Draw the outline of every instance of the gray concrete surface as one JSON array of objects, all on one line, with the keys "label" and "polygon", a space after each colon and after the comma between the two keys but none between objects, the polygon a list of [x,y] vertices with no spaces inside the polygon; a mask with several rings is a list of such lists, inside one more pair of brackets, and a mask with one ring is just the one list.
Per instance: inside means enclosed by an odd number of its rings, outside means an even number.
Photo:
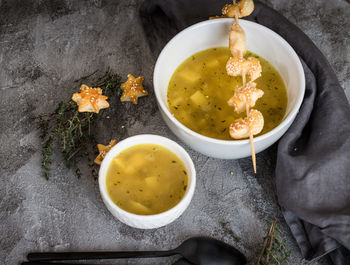
[{"label": "gray concrete surface", "polygon": [[[0,264],[17,265],[29,251],[92,250],[111,250],[166,249],[175,247],[187,237],[198,235],[211,236],[236,246],[251,260],[258,254],[262,241],[271,221],[277,216],[287,236],[292,255],[290,264],[299,265],[303,263],[300,253],[282,217],[275,197],[272,178],[275,160],[275,146],[257,155],[258,174],[254,177],[250,159],[226,161],[206,157],[187,148],[195,163],[198,173],[196,192],[188,209],[177,221],[163,228],[147,231],[130,228],[113,218],[104,205],[99,194],[97,182],[85,171],[81,179],[76,178],[73,171],[60,165],[61,157],[55,153],[54,174],[48,182],[41,176],[40,163],[40,141],[38,132],[32,118],[38,115],[53,111],[60,100],[68,100],[80,84],[74,81],[99,69],[91,79],[110,68],[125,77],[128,73],[143,74],[146,78],[145,84],[151,95],[141,100],[138,106],[114,103],[110,120],[100,125],[98,139],[104,144],[112,138],[121,139],[141,133],[156,133],[180,142],[169,130],[160,117],[152,89],[152,73],[156,58],[152,58],[137,18],[140,0],[107,1],[103,0],[78,1],[70,0],[40,1],[0,0],[0,166]],[[350,96],[349,44],[350,6],[345,0],[317,0],[309,1],[265,0],[267,4],[278,10],[304,31],[322,51],[336,71],[349,100]],[[119,261],[114,264],[170,264],[174,259],[162,259]],[[229,228],[241,239],[238,243],[222,226],[220,222],[227,222]]]}]

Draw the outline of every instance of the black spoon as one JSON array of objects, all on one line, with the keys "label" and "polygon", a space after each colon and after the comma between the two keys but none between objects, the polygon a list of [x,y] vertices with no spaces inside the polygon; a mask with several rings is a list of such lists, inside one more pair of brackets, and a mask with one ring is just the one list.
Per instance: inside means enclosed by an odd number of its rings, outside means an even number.
[{"label": "black spoon", "polygon": [[85,264],[79,263],[64,263],[60,262],[60,263],[45,261],[47,262],[43,261],[25,261],[20,264],[22,265],[80,265],[78,264],[83,265],[95,265],[93,264],[89,264],[83,263]]},{"label": "black spoon", "polygon": [[193,265],[193,263],[188,262],[185,258],[181,258],[174,263],[171,265]]},{"label": "black spoon", "polygon": [[[41,261],[30,261],[26,262],[22,262],[21,265],[78,265],[80,264],[74,263],[56,263]],[[186,259],[182,258],[178,260],[172,265],[193,265],[193,263],[188,262]],[[84,263],[83,265],[90,265],[85,263]]]},{"label": "black spoon", "polygon": [[133,258],[158,257],[164,257],[178,254],[183,256],[188,261],[194,264],[207,265],[241,265],[246,264],[246,259],[243,254],[233,247],[225,243],[215,239],[203,237],[196,237],[188,239],[175,249],[166,251],[142,251],[132,252],[134,251],[126,252],[68,252],[34,253],[29,253],[26,258],[30,261],[41,261],[64,260],[81,260],[104,259]]},{"label": "black spoon", "polygon": [[[21,265],[78,265],[80,264],[74,263],[56,263],[41,261],[30,261],[26,262],[22,262]],[[172,265],[193,265],[193,263],[188,262],[186,259],[182,258],[178,260]],[[84,263],[84,265],[90,265],[85,263]]]}]

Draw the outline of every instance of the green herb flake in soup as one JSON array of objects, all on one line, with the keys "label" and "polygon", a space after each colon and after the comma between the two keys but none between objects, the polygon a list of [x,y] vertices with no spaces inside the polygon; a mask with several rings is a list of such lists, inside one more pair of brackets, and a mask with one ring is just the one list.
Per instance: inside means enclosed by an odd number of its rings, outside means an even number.
[{"label": "green herb flake in soup", "polygon": [[[230,56],[229,48],[225,47],[218,47],[209,49],[196,53],[184,61],[175,71],[169,83],[167,96],[169,109],[176,119],[192,130],[203,135],[213,138],[225,140],[231,140],[228,129],[231,123],[238,118],[245,117],[246,113],[236,114],[233,108],[228,106],[227,102],[234,94],[235,89],[242,86],[242,78],[228,76],[226,72],[226,63]],[[256,104],[253,108],[261,111],[264,117],[264,127],[260,135],[270,131],[281,123],[285,113],[287,104],[287,95],[284,83],[278,72],[268,61],[253,53],[247,52],[245,57],[255,57],[259,59],[262,67],[262,76],[255,81],[258,87],[264,91],[264,96],[258,100]]]},{"label": "green herb flake in soup", "polygon": [[180,202],[186,192],[188,183],[187,171],[182,161],[172,152],[166,148],[153,144],[141,144],[129,148],[123,151],[112,160],[107,172],[106,181],[107,190],[110,197],[115,204],[126,211],[136,214],[145,215],[150,215],[160,213],[170,209]]}]

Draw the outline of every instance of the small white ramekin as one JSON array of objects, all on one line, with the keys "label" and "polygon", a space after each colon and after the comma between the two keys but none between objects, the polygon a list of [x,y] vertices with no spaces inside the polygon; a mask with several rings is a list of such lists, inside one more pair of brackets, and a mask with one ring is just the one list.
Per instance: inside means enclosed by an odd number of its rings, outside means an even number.
[{"label": "small white ramekin", "polygon": [[[177,143],[167,138],[156,135],[144,134],[130,137],[116,144],[107,154],[103,160],[99,172],[99,187],[102,198],[108,210],[120,221],[132,227],[143,229],[150,229],[162,227],[172,222],[180,216],[187,208],[193,196],[196,182],[196,171],[192,160],[187,152]],[[108,194],[106,183],[106,179],[107,171],[112,160],[116,156],[125,149],[140,144],[156,144],[165,147],[177,155],[183,162],[188,174],[188,185],[184,196],[180,202],[172,208],[164,212],[153,215],[139,215],[128,212],[120,208],[113,202]]]},{"label": "small white ramekin", "polygon": [[[167,91],[169,82],[175,70],[182,62],[195,53],[206,49],[224,46],[228,47],[228,34],[234,19],[226,18],[220,18],[201,22],[186,28],[169,41],[160,54],[156,63],[153,76],[154,90],[161,115],[168,126],[180,139],[195,150],[208,156],[224,159],[235,159],[251,156],[251,151],[249,140],[220,140],[204,136],[189,129],[180,122],[170,113],[167,102]],[[303,68],[298,56],[290,45],[280,36],[271,30],[259,24],[250,21],[240,20],[240,24],[246,33],[247,45],[247,49],[268,60],[279,72],[286,85],[288,100],[286,113],[281,123],[275,128],[269,132],[254,138],[255,151],[258,153],[267,148],[277,141],[286,131],[290,127],[296,116],[303,100],[305,88],[305,80]]]}]

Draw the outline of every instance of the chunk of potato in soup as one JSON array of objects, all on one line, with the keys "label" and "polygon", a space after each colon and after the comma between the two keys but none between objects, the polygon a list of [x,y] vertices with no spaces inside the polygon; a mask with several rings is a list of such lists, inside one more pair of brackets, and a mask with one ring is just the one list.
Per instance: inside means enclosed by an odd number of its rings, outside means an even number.
[{"label": "chunk of potato in soup", "polygon": [[[232,107],[228,106],[227,102],[234,94],[235,89],[242,86],[242,78],[228,76],[226,72],[226,63],[230,56],[230,50],[226,47],[219,47],[205,50],[195,54],[183,62],[175,71],[169,83],[167,96],[169,109],[176,119],[187,127],[196,132],[209,137],[225,140],[232,140],[229,134],[229,126],[234,120],[245,116],[245,113],[237,114]],[[248,51],[246,57],[257,57],[260,61],[262,68],[262,76],[255,81],[258,87],[264,91],[264,96],[258,100],[254,108],[262,112],[265,123],[261,134],[268,132],[280,124],[285,114],[287,103],[287,95],[284,83],[277,70],[266,60]]]},{"label": "chunk of potato in soup", "polygon": [[107,190],[110,197],[115,204],[126,211],[136,214],[143,215],[150,215],[160,213],[170,209],[180,202],[186,191],[188,181],[187,172],[183,163],[175,154],[166,148],[153,144],[141,144],[129,148],[123,151],[112,160],[107,172],[106,181]]}]

